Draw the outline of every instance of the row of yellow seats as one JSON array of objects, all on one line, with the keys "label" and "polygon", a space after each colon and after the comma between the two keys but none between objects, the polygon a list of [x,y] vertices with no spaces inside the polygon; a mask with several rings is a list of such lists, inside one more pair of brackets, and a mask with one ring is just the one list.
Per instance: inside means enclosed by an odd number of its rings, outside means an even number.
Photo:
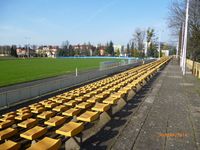
[{"label": "row of yellow seats", "polygon": [[[35,114],[37,114],[36,118],[45,119],[44,124],[48,126],[57,126],[67,123],[59,129],[55,131],[56,134],[60,134],[66,136],[70,136],[68,137],[74,136],[79,133],[83,130],[84,126],[83,122],[92,122],[98,118],[101,112],[107,111],[111,105],[116,103],[117,99],[118,99],[128,92],[126,87],[128,83],[132,83],[136,79],[137,79],[143,75],[147,72],[143,68],[147,69],[147,67],[153,67],[160,63],[154,63],[150,65],[146,65],[138,68],[144,71],[136,74],[131,78],[131,73],[127,78],[122,74],[119,75],[122,77],[117,79],[124,83],[122,83],[118,86],[114,85],[114,87],[109,87],[101,88],[103,89],[100,94],[96,93],[95,97],[90,98],[86,96],[87,97],[82,96],[81,99],[79,93],[73,102],[69,99],[64,99],[64,96],[68,96],[75,93],[80,90],[73,90],[73,92],[64,93],[60,98],[60,94],[56,97],[46,100],[42,101],[39,103],[33,104],[28,107],[17,110],[17,113],[22,113],[25,117],[20,120],[28,119],[18,124],[18,126],[25,128],[32,128],[20,134],[21,137],[30,140],[34,140],[44,135],[47,131],[46,127],[37,126],[38,120],[33,118],[27,119],[33,115],[29,115],[35,111]],[[39,142],[38,142],[36,146],[49,140],[52,140],[53,145],[48,146],[60,145],[60,140],[51,139],[51,138],[46,137]],[[7,133],[10,133],[9,137],[13,136],[17,131],[11,128],[7,128]],[[114,80],[103,80],[97,84],[101,83],[100,86],[105,86]],[[75,122],[69,121],[71,122],[66,123],[66,118],[76,116],[76,120],[80,122]],[[13,112],[6,114],[7,116],[15,115]],[[77,116],[81,111],[83,111],[82,115]],[[4,142],[4,147],[8,142],[12,142],[11,141]],[[7,135],[0,140],[8,138]],[[90,87],[86,87],[85,91],[90,92],[86,90]],[[125,72],[132,72],[133,74],[133,70]],[[62,102],[62,104],[60,103],[59,98]],[[82,87],[81,90],[85,90]],[[120,84],[119,82],[115,82],[116,83]],[[34,145],[31,147],[34,148]],[[91,108],[88,110],[86,109]],[[133,69],[136,70],[138,69]],[[90,84],[93,85],[95,84]],[[16,120],[16,115],[15,118]]]}]

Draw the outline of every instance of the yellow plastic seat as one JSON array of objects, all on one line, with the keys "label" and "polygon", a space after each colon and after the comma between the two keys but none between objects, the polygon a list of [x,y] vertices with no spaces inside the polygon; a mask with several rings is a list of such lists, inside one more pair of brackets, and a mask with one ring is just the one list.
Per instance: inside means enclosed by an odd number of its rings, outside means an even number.
[{"label": "yellow plastic seat", "polygon": [[68,107],[64,105],[60,105],[53,108],[53,110],[57,112],[62,112],[68,109]]},{"label": "yellow plastic seat", "polygon": [[126,84],[124,80],[123,82],[122,82],[118,84],[120,87],[124,87]]},{"label": "yellow plastic seat", "polygon": [[0,133],[0,140],[3,140],[8,138],[11,137],[17,133],[17,130],[12,128],[6,128],[8,129],[1,130]]},{"label": "yellow plastic seat", "polygon": [[46,100],[40,101],[39,104],[45,105],[47,103],[52,101],[47,99]]},{"label": "yellow plastic seat", "polygon": [[71,94],[73,95],[64,96],[63,98],[67,99],[68,100],[74,99],[75,97],[75,95]]},{"label": "yellow plastic seat", "polygon": [[57,130],[56,131],[57,134],[63,135],[67,137],[72,137],[80,133],[84,128],[83,123],[71,122],[68,123],[64,125],[60,128]]},{"label": "yellow plastic seat", "polygon": [[56,95],[56,98],[62,98],[62,96],[65,96],[64,92],[63,94]]},{"label": "yellow plastic seat", "polygon": [[41,106],[38,108],[36,108],[31,111],[33,113],[37,114],[41,113],[45,111],[45,108]]},{"label": "yellow plastic seat", "polygon": [[123,91],[121,92],[117,92],[113,94],[111,94],[111,97],[118,98],[119,99],[123,97],[126,93]]},{"label": "yellow plastic seat", "polygon": [[0,121],[13,120],[14,120],[15,116],[16,115],[8,115],[10,116],[6,116],[2,118],[0,118]]},{"label": "yellow plastic seat", "polygon": [[36,103],[28,106],[32,109],[35,109],[43,105],[39,103]]},{"label": "yellow plastic seat", "polygon": [[30,113],[24,113],[26,114],[19,115],[14,118],[17,120],[22,120],[20,121],[27,119],[31,117],[33,115]]},{"label": "yellow plastic seat", "polygon": [[88,98],[94,96],[95,94],[96,93],[88,92],[90,93],[86,93],[84,96]]},{"label": "yellow plastic seat", "polygon": [[81,89],[80,92],[82,97],[85,93],[86,93],[88,92],[84,89]]},{"label": "yellow plastic seat", "polygon": [[77,106],[76,104],[76,108],[85,109],[91,106],[92,104],[91,103],[83,102],[81,104],[80,102]]},{"label": "yellow plastic seat", "polygon": [[84,96],[79,96],[81,97],[76,97],[75,100],[81,102],[87,100],[85,99],[89,99],[88,98]]},{"label": "yellow plastic seat", "polygon": [[101,92],[107,89],[103,84],[101,87],[97,89],[100,93]]},{"label": "yellow plastic seat", "polygon": [[3,150],[16,150],[20,149],[20,144],[12,141],[10,140],[6,141],[4,143],[0,144],[0,149]]},{"label": "yellow plastic seat", "polygon": [[92,97],[86,101],[90,103],[95,103],[101,100],[101,98],[95,97]]},{"label": "yellow plastic seat", "polygon": [[16,112],[8,112],[8,113],[1,115],[5,117],[13,115],[13,116],[16,115]]},{"label": "yellow plastic seat", "polygon": [[53,97],[48,98],[48,99],[53,101],[57,99],[59,99],[55,96]]},{"label": "yellow plastic seat", "polygon": [[47,137],[44,138],[36,143],[32,145],[26,150],[58,150],[60,148],[61,144],[61,140],[59,139],[54,139]]},{"label": "yellow plastic seat", "polygon": [[79,114],[81,110],[80,109],[72,108],[62,113],[62,115],[69,116],[75,116]]},{"label": "yellow plastic seat", "polygon": [[49,111],[46,111],[42,112],[42,113],[37,115],[37,118],[45,119],[49,119],[51,117],[55,115],[55,112]]},{"label": "yellow plastic seat", "polygon": [[65,102],[69,101],[69,99],[62,98],[58,98],[53,101],[60,104],[61,104]]},{"label": "yellow plastic seat", "polygon": [[23,133],[20,134],[20,137],[30,140],[34,140],[42,136],[47,132],[47,128],[42,127],[38,126],[36,126],[28,130]]},{"label": "yellow plastic seat", "polygon": [[51,118],[43,123],[50,126],[58,126],[64,123],[66,119],[65,117],[60,116],[56,116],[52,118]]},{"label": "yellow plastic seat", "polygon": [[122,96],[126,94],[130,91],[130,89],[124,88],[120,89],[117,93],[121,93],[122,95]]},{"label": "yellow plastic seat", "polygon": [[60,99],[60,97],[49,97],[51,98],[47,98],[50,100],[56,102],[56,100]]},{"label": "yellow plastic seat", "polygon": [[30,108],[33,109],[38,109],[44,106],[40,104],[37,105],[37,106]]},{"label": "yellow plastic seat", "polygon": [[97,103],[96,103],[94,107],[92,107],[93,112],[94,111],[103,112],[107,111],[110,107],[110,105],[109,104]]},{"label": "yellow plastic seat", "polygon": [[44,106],[47,108],[53,108],[58,105],[58,104],[54,102],[49,102],[51,103],[46,103]]},{"label": "yellow plastic seat", "polygon": [[102,99],[107,97],[109,94],[107,93],[101,93],[97,95],[95,95],[95,97],[100,98]]},{"label": "yellow plastic seat", "polygon": [[86,122],[92,122],[96,120],[99,116],[99,114],[100,113],[91,111],[87,111],[85,112],[79,116],[78,115],[77,120],[83,121]]},{"label": "yellow plastic seat", "polygon": [[76,92],[75,94],[74,92],[74,96],[82,96],[84,94],[80,92]]},{"label": "yellow plastic seat", "polygon": [[115,86],[109,89],[112,90],[114,92],[115,92],[120,88]]},{"label": "yellow plastic seat", "polygon": [[97,94],[101,92],[101,91],[97,89],[97,90],[92,91],[91,93],[96,95]]},{"label": "yellow plastic seat", "polygon": [[23,109],[25,110],[17,111],[16,114],[21,115],[25,114],[26,113],[30,113],[32,111],[29,109]]},{"label": "yellow plastic seat", "polygon": [[71,100],[65,103],[63,104],[67,106],[72,106],[72,107],[76,105],[77,103],[77,101],[73,100]]},{"label": "yellow plastic seat", "polygon": [[84,90],[83,88],[81,92],[85,94],[86,93],[90,92],[91,90],[92,89],[84,88]]},{"label": "yellow plastic seat", "polygon": [[106,98],[104,101],[103,99],[103,103],[110,104],[116,104],[118,100],[118,98],[114,97],[110,97]]},{"label": "yellow plastic seat", "polygon": [[33,127],[38,123],[37,119],[29,118],[31,119],[28,119],[22,122],[17,124],[17,126],[24,128],[29,128]]},{"label": "yellow plastic seat", "polygon": [[14,124],[14,120],[6,120],[2,122],[0,122],[0,129],[6,128]]},{"label": "yellow plastic seat", "polygon": [[108,83],[105,87],[106,89],[110,89],[108,88],[113,87],[109,84]]},{"label": "yellow plastic seat", "polygon": [[30,110],[30,108],[28,107],[22,107],[24,108],[17,109],[17,112],[28,110]]},{"label": "yellow plastic seat", "polygon": [[109,94],[110,94],[114,92],[115,90],[111,88],[107,90],[102,93]]},{"label": "yellow plastic seat", "polygon": [[136,83],[135,82],[131,82],[131,83],[124,87],[124,89],[131,89],[129,90],[134,89],[135,89],[136,85]]}]

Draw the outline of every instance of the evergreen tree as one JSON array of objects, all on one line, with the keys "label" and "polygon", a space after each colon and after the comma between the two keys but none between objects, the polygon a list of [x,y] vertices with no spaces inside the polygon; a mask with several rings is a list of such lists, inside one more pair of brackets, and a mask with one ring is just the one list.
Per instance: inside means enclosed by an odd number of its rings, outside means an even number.
[{"label": "evergreen tree", "polygon": [[127,56],[130,56],[130,46],[128,42],[127,47]]},{"label": "evergreen tree", "polygon": [[11,56],[18,57],[16,50],[16,46],[14,45],[12,45],[11,50]]},{"label": "evergreen tree", "polygon": [[121,50],[117,49],[115,56],[119,57],[120,55],[120,51]]},{"label": "evergreen tree", "polygon": [[135,57],[134,50],[134,42],[132,40],[131,45],[131,56],[134,57]]},{"label": "evergreen tree", "polygon": [[106,51],[105,49],[106,54],[111,55],[109,56],[114,56],[114,51],[113,42],[111,40],[108,44],[107,42]]}]

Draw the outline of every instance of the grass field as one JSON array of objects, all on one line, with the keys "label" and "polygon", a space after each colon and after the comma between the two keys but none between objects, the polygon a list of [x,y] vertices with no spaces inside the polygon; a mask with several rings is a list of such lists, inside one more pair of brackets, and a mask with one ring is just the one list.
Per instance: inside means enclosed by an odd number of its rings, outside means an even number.
[{"label": "grass field", "polygon": [[97,58],[91,58],[87,59],[83,58],[60,58],[56,59],[52,58],[33,58],[31,59],[16,59],[10,60],[0,59],[0,86],[4,86],[12,84],[18,83],[35,80],[50,77],[67,74],[70,73],[75,72],[75,68],[78,67],[78,71],[94,69],[99,67],[99,63],[105,61],[119,61],[119,59]]}]

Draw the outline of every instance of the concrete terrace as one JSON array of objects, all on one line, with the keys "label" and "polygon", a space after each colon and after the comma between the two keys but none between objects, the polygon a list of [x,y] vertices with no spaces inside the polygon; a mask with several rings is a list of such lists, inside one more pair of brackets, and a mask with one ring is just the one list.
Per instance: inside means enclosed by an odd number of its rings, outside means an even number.
[{"label": "concrete terrace", "polygon": [[131,149],[136,150],[172,150],[170,149],[177,150],[191,150],[200,149],[200,80],[192,76],[192,74],[187,70],[186,76],[182,76],[181,70],[176,60],[173,60],[162,70],[145,86],[143,88],[121,111],[117,113],[109,123],[98,133],[83,143],[83,149],[100,149],[127,150]]}]

